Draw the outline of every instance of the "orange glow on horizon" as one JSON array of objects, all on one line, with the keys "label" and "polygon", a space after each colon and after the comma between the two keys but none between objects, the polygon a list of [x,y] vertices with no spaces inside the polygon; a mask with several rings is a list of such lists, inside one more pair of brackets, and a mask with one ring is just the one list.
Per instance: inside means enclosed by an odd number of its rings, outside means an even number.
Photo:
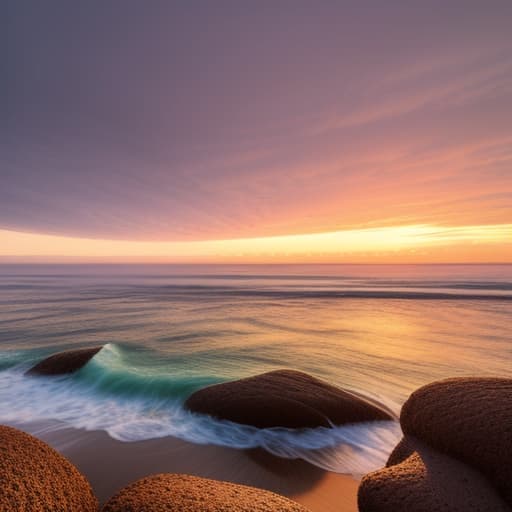
[{"label": "orange glow on horizon", "polygon": [[512,262],[512,224],[489,225],[453,227],[426,225],[413,225],[337,231],[323,233],[223,240],[172,242],[154,242],[87,239],[0,230],[0,262],[64,262],[68,261],[93,262],[188,263],[428,263],[501,263]]}]

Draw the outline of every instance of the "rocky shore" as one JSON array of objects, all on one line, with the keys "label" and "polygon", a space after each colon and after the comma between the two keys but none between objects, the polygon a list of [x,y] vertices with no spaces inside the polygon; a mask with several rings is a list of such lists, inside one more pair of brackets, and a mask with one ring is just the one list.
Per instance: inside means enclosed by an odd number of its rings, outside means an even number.
[{"label": "rocky shore", "polygon": [[[415,391],[402,407],[400,422],[404,436],[391,454],[386,467],[362,477],[356,497],[357,482],[347,477],[328,473],[301,461],[279,459],[263,452],[194,445],[174,439],[152,440],[135,443],[121,443],[110,438],[103,432],[82,432],[69,428],[54,433],[54,438],[40,431],[46,442],[11,426],[0,426],[0,510],[7,512],[25,511],[82,512],[238,511],[349,512],[386,512],[406,510],[410,512],[511,512],[512,501],[512,380],[497,378],[457,378],[432,383]],[[260,428],[284,427],[301,429],[394,419],[392,413],[367,399],[300,372],[289,370],[279,370],[232,382],[207,387],[191,395],[185,404],[191,411]],[[30,373],[50,375],[75,371],[85,365],[102,347],[86,351],[72,351],[51,356],[35,366]]]},{"label": "rocky shore", "polygon": [[360,512],[384,512],[402,510],[413,512],[465,512],[469,511],[494,512],[511,511],[512,503],[512,380],[496,378],[458,378],[435,382],[421,388],[412,394],[402,408],[400,419],[404,437],[392,453],[385,468],[365,476],[360,485],[358,499]]}]

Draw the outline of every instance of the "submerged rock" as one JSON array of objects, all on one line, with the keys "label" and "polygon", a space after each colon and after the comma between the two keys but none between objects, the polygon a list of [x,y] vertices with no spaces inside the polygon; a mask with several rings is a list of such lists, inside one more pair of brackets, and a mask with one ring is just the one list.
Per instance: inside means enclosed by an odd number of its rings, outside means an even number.
[{"label": "submerged rock", "polygon": [[204,388],[192,394],[185,403],[186,407],[192,411],[210,415],[214,417],[261,428],[277,427],[300,428],[328,427],[335,425],[378,420],[389,420],[393,418],[390,412],[354,394],[331,385],[302,372],[290,370],[278,370],[232,382],[218,384]]},{"label": "submerged rock", "polygon": [[271,492],[247,486],[186,475],[176,474],[158,474],[141,479],[124,488],[106,502],[101,512],[141,512],[145,511],[158,512],[222,512],[226,511],[247,512],[308,512],[306,508],[286,498]]},{"label": "submerged rock", "polygon": [[422,443],[411,438],[407,438],[401,441],[391,456],[386,468],[366,475],[361,482],[358,493],[358,503],[360,512],[395,512],[399,511],[420,512],[466,512],[470,511],[487,512],[510,512],[510,509],[491,484],[480,472],[452,458],[442,454]]},{"label": "submerged rock", "polygon": [[48,445],[32,436],[16,429],[5,426],[0,426],[0,511],[5,512],[39,512],[43,511],[90,512],[97,512],[98,503],[87,480],[70,462]]},{"label": "submerged rock", "polygon": [[71,350],[56,353],[41,361],[27,371],[27,374],[36,375],[57,375],[75,372],[87,364],[91,358],[95,356],[103,347],[99,345],[99,347]]}]

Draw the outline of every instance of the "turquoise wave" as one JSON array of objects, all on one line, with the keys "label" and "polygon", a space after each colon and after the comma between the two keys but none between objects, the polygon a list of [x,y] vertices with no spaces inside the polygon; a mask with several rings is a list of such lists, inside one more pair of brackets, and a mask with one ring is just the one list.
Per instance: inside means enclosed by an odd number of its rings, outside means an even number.
[{"label": "turquoise wave", "polygon": [[17,425],[44,423],[48,429],[65,425],[88,430],[103,430],[116,439],[127,442],[169,436],[200,444],[213,444],[241,449],[262,448],[280,457],[301,458],[327,470],[361,475],[383,465],[390,451],[401,435],[398,423],[394,421],[376,422],[339,427],[297,430],[280,428],[259,429],[192,413],[183,407],[183,401],[196,389],[220,381],[219,377],[197,374],[175,366],[173,373],[169,373],[172,366],[168,360],[157,358],[155,353],[140,348],[108,344],[85,366],[73,375],[45,377],[26,375],[26,370],[38,359],[42,352],[0,353],[0,359],[6,367],[0,371],[0,423]]},{"label": "turquoise wave", "polygon": [[89,363],[72,377],[97,392],[128,397],[143,397],[150,399],[162,400],[162,399],[183,401],[195,391],[201,388],[222,381],[218,377],[212,376],[180,374],[176,369],[172,368],[166,371],[165,364],[151,365],[155,358],[147,355],[141,357],[141,353],[135,350],[108,343]]},{"label": "turquoise wave", "polygon": [[[209,385],[221,382],[225,380],[214,375],[204,375],[188,371],[185,364],[172,364],[162,355],[144,347],[130,346],[108,343],[80,370],[71,375],[59,377],[71,383],[77,383],[93,392],[128,397],[142,397],[160,400],[165,399],[183,401],[196,390]],[[46,357],[56,352],[55,350],[40,349],[36,350],[0,352],[0,371],[16,368],[24,371]],[[58,352],[67,349],[78,347],[66,347],[60,346]]]},{"label": "turquoise wave", "polygon": [[28,369],[46,357],[47,357],[53,353],[64,350],[61,348],[56,349],[58,350],[36,348],[38,349],[18,350],[0,351],[0,371],[6,370],[12,368]]}]

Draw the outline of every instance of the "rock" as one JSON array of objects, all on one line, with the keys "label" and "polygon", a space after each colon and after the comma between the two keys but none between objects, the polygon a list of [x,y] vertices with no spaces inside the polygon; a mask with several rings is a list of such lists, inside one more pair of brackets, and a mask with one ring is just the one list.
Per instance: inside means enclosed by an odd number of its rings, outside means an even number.
[{"label": "rock", "polygon": [[97,347],[71,350],[54,354],[43,360],[27,371],[27,374],[38,375],[57,375],[75,372],[87,364],[91,358],[99,352],[102,348],[102,346]]},{"label": "rock", "polygon": [[512,379],[496,378],[457,378],[432,383],[414,392],[403,406],[400,419],[404,433],[417,438],[439,451],[455,458],[481,471],[497,489],[508,504],[512,507]]},{"label": "rock", "polygon": [[0,426],[0,509],[4,512],[39,512],[43,511],[62,512],[96,512],[98,508],[98,503],[87,480],[71,463],[52,448],[34,437],[16,429],[5,426]]},{"label": "rock", "polygon": [[366,475],[361,482],[358,493],[358,503],[360,512],[396,512],[400,511],[419,512],[511,512],[509,508],[486,478],[476,470],[452,458],[442,454],[410,437],[402,440],[392,454],[386,468]]},{"label": "rock", "polygon": [[241,512],[307,512],[306,508],[288,499],[268,491],[242,485],[179,474],[158,474],[141,479],[124,488],[106,502],[101,512],[218,512],[224,511]]},{"label": "rock", "polygon": [[210,415],[214,417],[261,428],[277,427],[300,428],[329,427],[333,425],[379,420],[389,420],[393,418],[390,412],[354,394],[331,385],[302,372],[290,370],[278,370],[236,381],[209,386],[194,393],[188,398],[185,404],[191,411]]},{"label": "rock", "polygon": [[407,459],[411,455],[415,452],[415,445],[420,443],[417,441],[413,441],[412,438],[407,438],[403,437],[399,443],[395,447],[389,457],[386,466],[387,467],[393,466],[399,464]]}]

